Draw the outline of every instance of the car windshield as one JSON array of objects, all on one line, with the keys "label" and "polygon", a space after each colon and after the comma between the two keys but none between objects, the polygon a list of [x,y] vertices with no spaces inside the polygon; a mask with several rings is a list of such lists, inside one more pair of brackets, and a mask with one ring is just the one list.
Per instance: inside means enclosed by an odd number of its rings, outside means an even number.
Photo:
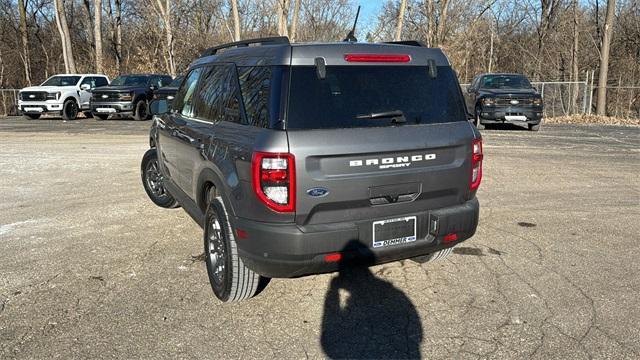
[{"label": "car windshield", "polygon": [[81,77],[79,76],[53,76],[45,81],[45,82],[40,85],[42,86],[75,86],[79,81]]},{"label": "car windshield", "polygon": [[327,66],[325,79],[318,79],[316,66],[294,66],[291,70],[289,109],[287,117],[287,129],[314,129],[392,126],[398,123],[391,120],[403,114],[402,123],[406,125],[441,123],[467,120],[455,72],[448,66],[439,67],[435,78],[430,78],[428,66],[373,66]]},{"label": "car windshield", "polygon": [[112,87],[113,86],[144,86],[147,84],[148,78],[147,76],[119,76],[111,82]]},{"label": "car windshield", "polygon": [[171,87],[179,87],[181,83],[184,78],[184,76],[179,76],[171,82],[168,86]]},{"label": "car windshield", "polygon": [[521,75],[490,75],[488,76],[484,76],[481,83],[480,88],[491,89],[527,89],[532,87],[530,83],[527,78]]}]

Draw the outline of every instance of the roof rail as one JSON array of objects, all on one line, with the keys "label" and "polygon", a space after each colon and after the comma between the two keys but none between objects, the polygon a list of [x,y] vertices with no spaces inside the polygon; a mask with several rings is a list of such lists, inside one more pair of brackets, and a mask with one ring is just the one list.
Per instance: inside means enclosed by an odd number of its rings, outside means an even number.
[{"label": "roof rail", "polygon": [[278,36],[276,37],[270,37],[251,39],[228,43],[206,49],[200,56],[201,57],[215,55],[219,50],[231,48],[247,47],[253,45],[262,45],[285,44],[290,44],[288,37],[284,36]]},{"label": "roof rail", "polygon": [[384,42],[382,43],[389,44],[403,45],[410,46],[423,47],[427,47],[423,42],[416,40],[405,40],[403,41],[396,41]]}]

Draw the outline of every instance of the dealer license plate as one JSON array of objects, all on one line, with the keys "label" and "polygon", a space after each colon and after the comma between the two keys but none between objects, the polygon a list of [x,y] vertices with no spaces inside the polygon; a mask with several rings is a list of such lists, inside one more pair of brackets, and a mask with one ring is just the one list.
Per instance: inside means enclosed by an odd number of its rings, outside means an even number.
[{"label": "dealer license plate", "polygon": [[527,120],[526,116],[515,116],[511,115],[513,116],[505,116],[505,120],[510,121],[525,121]]},{"label": "dealer license plate", "polygon": [[417,216],[406,217],[377,221],[373,222],[373,247],[378,248],[403,244],[415,241],[416,239],[417,221]]},{"label": "dealer license plate", "polygon": [[44,110],[40,107],[26,107],[25,106],[24,111],[31,112],[41,112]]}]

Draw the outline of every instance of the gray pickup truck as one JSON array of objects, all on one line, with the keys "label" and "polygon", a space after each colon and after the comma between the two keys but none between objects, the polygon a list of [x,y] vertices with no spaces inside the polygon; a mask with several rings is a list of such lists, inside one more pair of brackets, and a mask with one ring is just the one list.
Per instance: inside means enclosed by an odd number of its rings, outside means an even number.
[{"label": "gray pickup truck", "polygon": [[461,89],[451,65],[441,50],[427,48],[416,42],[362,44],[353,42],[290,44],[287,38],[279,37],[237,42],[210,49],[191,64],[171,106],[161,99],[150,104],[154,119],[150,134],[150,148],[144,155],[141,166],[143,186],[153,202],[168,209],[180,206],[203,228],[207,271],[214,294],[222,301],[239,301],[255,295],[264,279],[275,277],[294,277],[334,271],[354,263],[369,265],[417,257],[434,259],[448,254],[453,246],[473,236],[478,225],[479,205],[476,195],[482,176],[482,144],[480,134],[468,120]]}]

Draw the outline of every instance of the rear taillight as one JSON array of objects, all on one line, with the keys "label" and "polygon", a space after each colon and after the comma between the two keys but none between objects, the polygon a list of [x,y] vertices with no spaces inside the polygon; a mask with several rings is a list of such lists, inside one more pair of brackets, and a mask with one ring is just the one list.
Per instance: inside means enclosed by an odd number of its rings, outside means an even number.
[{"label": "rear taillight", "polygon": [[473,191],[477,190],[481,182],[482,176],[482,162],[483,158],[482,141],[481,139],[474,139],[472,142],[472,169],[470,183],[470,190]]},{"label": "rear taillight", "polygon": [[383,62],[402,63],[411,61],[410,55],[404,54],[346,54],[344,57],[345,61],[350,62]]},{"label": "rear taillight", "polygon": [[260,200],[271,209],[280,212],[295,212],[295,165],[294,156],[289,153],[276,153],[254,152],[252,160],[252,166],[253,188],[255,193]]}]

